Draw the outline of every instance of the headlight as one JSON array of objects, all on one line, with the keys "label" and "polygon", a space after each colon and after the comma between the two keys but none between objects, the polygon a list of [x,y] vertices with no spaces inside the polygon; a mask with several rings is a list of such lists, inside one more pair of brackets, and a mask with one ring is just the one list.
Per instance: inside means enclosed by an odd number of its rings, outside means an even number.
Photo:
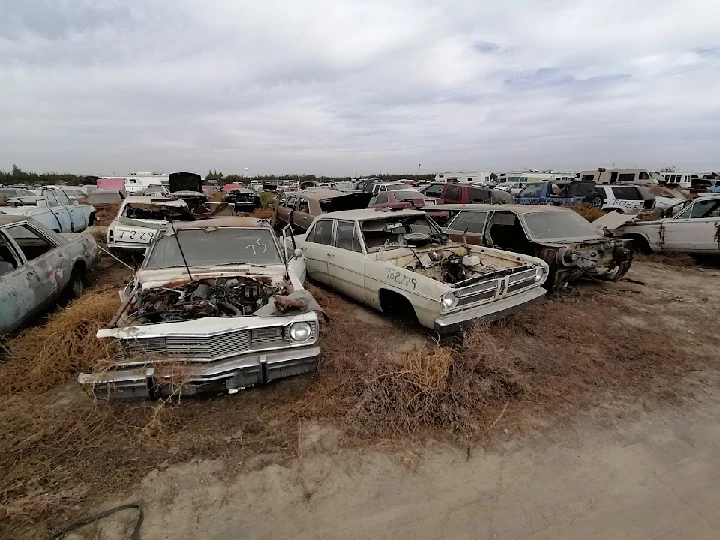
[{"label": "headlight", "polygon": [[300,342],[307,341],[311,337],[312,333],[312,329],[309,323],[303,322],[291,324],[289,332],[290,336],[293,341]]},{"label": "headlight", "polygon": [[537,266],[535,272],[535,281],[536,283],[541,281],[544,277],[545,273],[545,269],[541,266]]},{"label": "headlight", "polygon": [[443,308],[447,309],[451,309],[457,305],[458,301],[457,297],[456,297],[451,293],[446,293],[441,296],[441,301]]}]

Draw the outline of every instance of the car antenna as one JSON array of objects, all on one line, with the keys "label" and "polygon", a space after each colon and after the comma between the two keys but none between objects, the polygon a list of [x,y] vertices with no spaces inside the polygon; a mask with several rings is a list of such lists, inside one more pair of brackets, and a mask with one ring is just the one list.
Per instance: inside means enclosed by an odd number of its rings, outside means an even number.
[{"label": "car antenna", "polygon": [[167,216],[169,224],[173,232],[173,236],[175,237],[181,256],[191,282],[194,282],[194,279],[192,275],[188,264],[181,245],[177,233],[177,231],[174,226],[172,219],[169,214]]}]

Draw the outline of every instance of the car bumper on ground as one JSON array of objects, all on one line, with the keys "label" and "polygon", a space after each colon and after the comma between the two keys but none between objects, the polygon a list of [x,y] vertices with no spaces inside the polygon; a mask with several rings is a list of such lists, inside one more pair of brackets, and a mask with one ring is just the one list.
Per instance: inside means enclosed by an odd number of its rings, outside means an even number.
[{"label": "car bumper on ground", "polygon": [[500,319],[543,300],[546,290],[541,287],[536,287],[527,291],[511,296],[500,301],[494,302],[436,319],[434,325],[435,332],[443,334],[460,331],[477,322],[488,322]]},{"label": "car bumper on ground", "polygon": [[144,366],[136,368],[112,370],[89,374],[81,373],[78,378],[79,383],[89,388],[96,397],[104,399],[145,398],[153,398],[175,394],[190,395],[209,392],[234,392],[247,387],[316,370],[321,347],[314,345],[305,347],[245,354],[235,357],[209,363],[173,361],[161,366]]},{"label": "car bumper on ground", "polygon": [[110,242],[107,247],[111,250],[119,250],[141,252],[145,251],[149,245],[148,243],[122,242]]}]

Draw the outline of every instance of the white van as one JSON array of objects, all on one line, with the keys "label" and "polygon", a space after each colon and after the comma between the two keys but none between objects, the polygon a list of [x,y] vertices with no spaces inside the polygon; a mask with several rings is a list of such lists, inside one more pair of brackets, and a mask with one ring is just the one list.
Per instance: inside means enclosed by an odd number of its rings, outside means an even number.
[{"label": "white van", "polygon": [[707,182],[703,181],[708,179],[710,175],[698,173],[686,172],[664,172],[660,174],[663,178],[663,182],[670,186],[675,186],[683,188],[707,187]]},{"label": "white van", "polygon": [[646,169],[612,168],[611,169],[599,168],[596,170],[591,170],[581,171],[579,180],[599,184],[632,183],[640,182],[649,183],[658,183],[663,180],[659,173],[654,172],[650,172]]}]

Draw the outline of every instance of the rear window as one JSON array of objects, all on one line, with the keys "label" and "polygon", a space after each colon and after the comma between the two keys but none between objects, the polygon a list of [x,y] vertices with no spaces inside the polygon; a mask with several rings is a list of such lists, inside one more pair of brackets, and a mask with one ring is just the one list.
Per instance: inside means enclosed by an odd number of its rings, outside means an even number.
[{"label": "rear window", "polygon": [[463,231],[467,230],[472,233],[482,233],[487,217],[487,212],[460,212],[452,222],[448,225],[448,229],[456,231]]},{"label": "rear window", "polygon": [[541,197],[542,195],[544,184],[529,184],[518,194],[522,197]]},{"label": "rear window", "polygon": [[629,186],[613,186],[612,189],[614,195],[616,199],[625,200],[644,200],[641,194],[637,188]]}]

